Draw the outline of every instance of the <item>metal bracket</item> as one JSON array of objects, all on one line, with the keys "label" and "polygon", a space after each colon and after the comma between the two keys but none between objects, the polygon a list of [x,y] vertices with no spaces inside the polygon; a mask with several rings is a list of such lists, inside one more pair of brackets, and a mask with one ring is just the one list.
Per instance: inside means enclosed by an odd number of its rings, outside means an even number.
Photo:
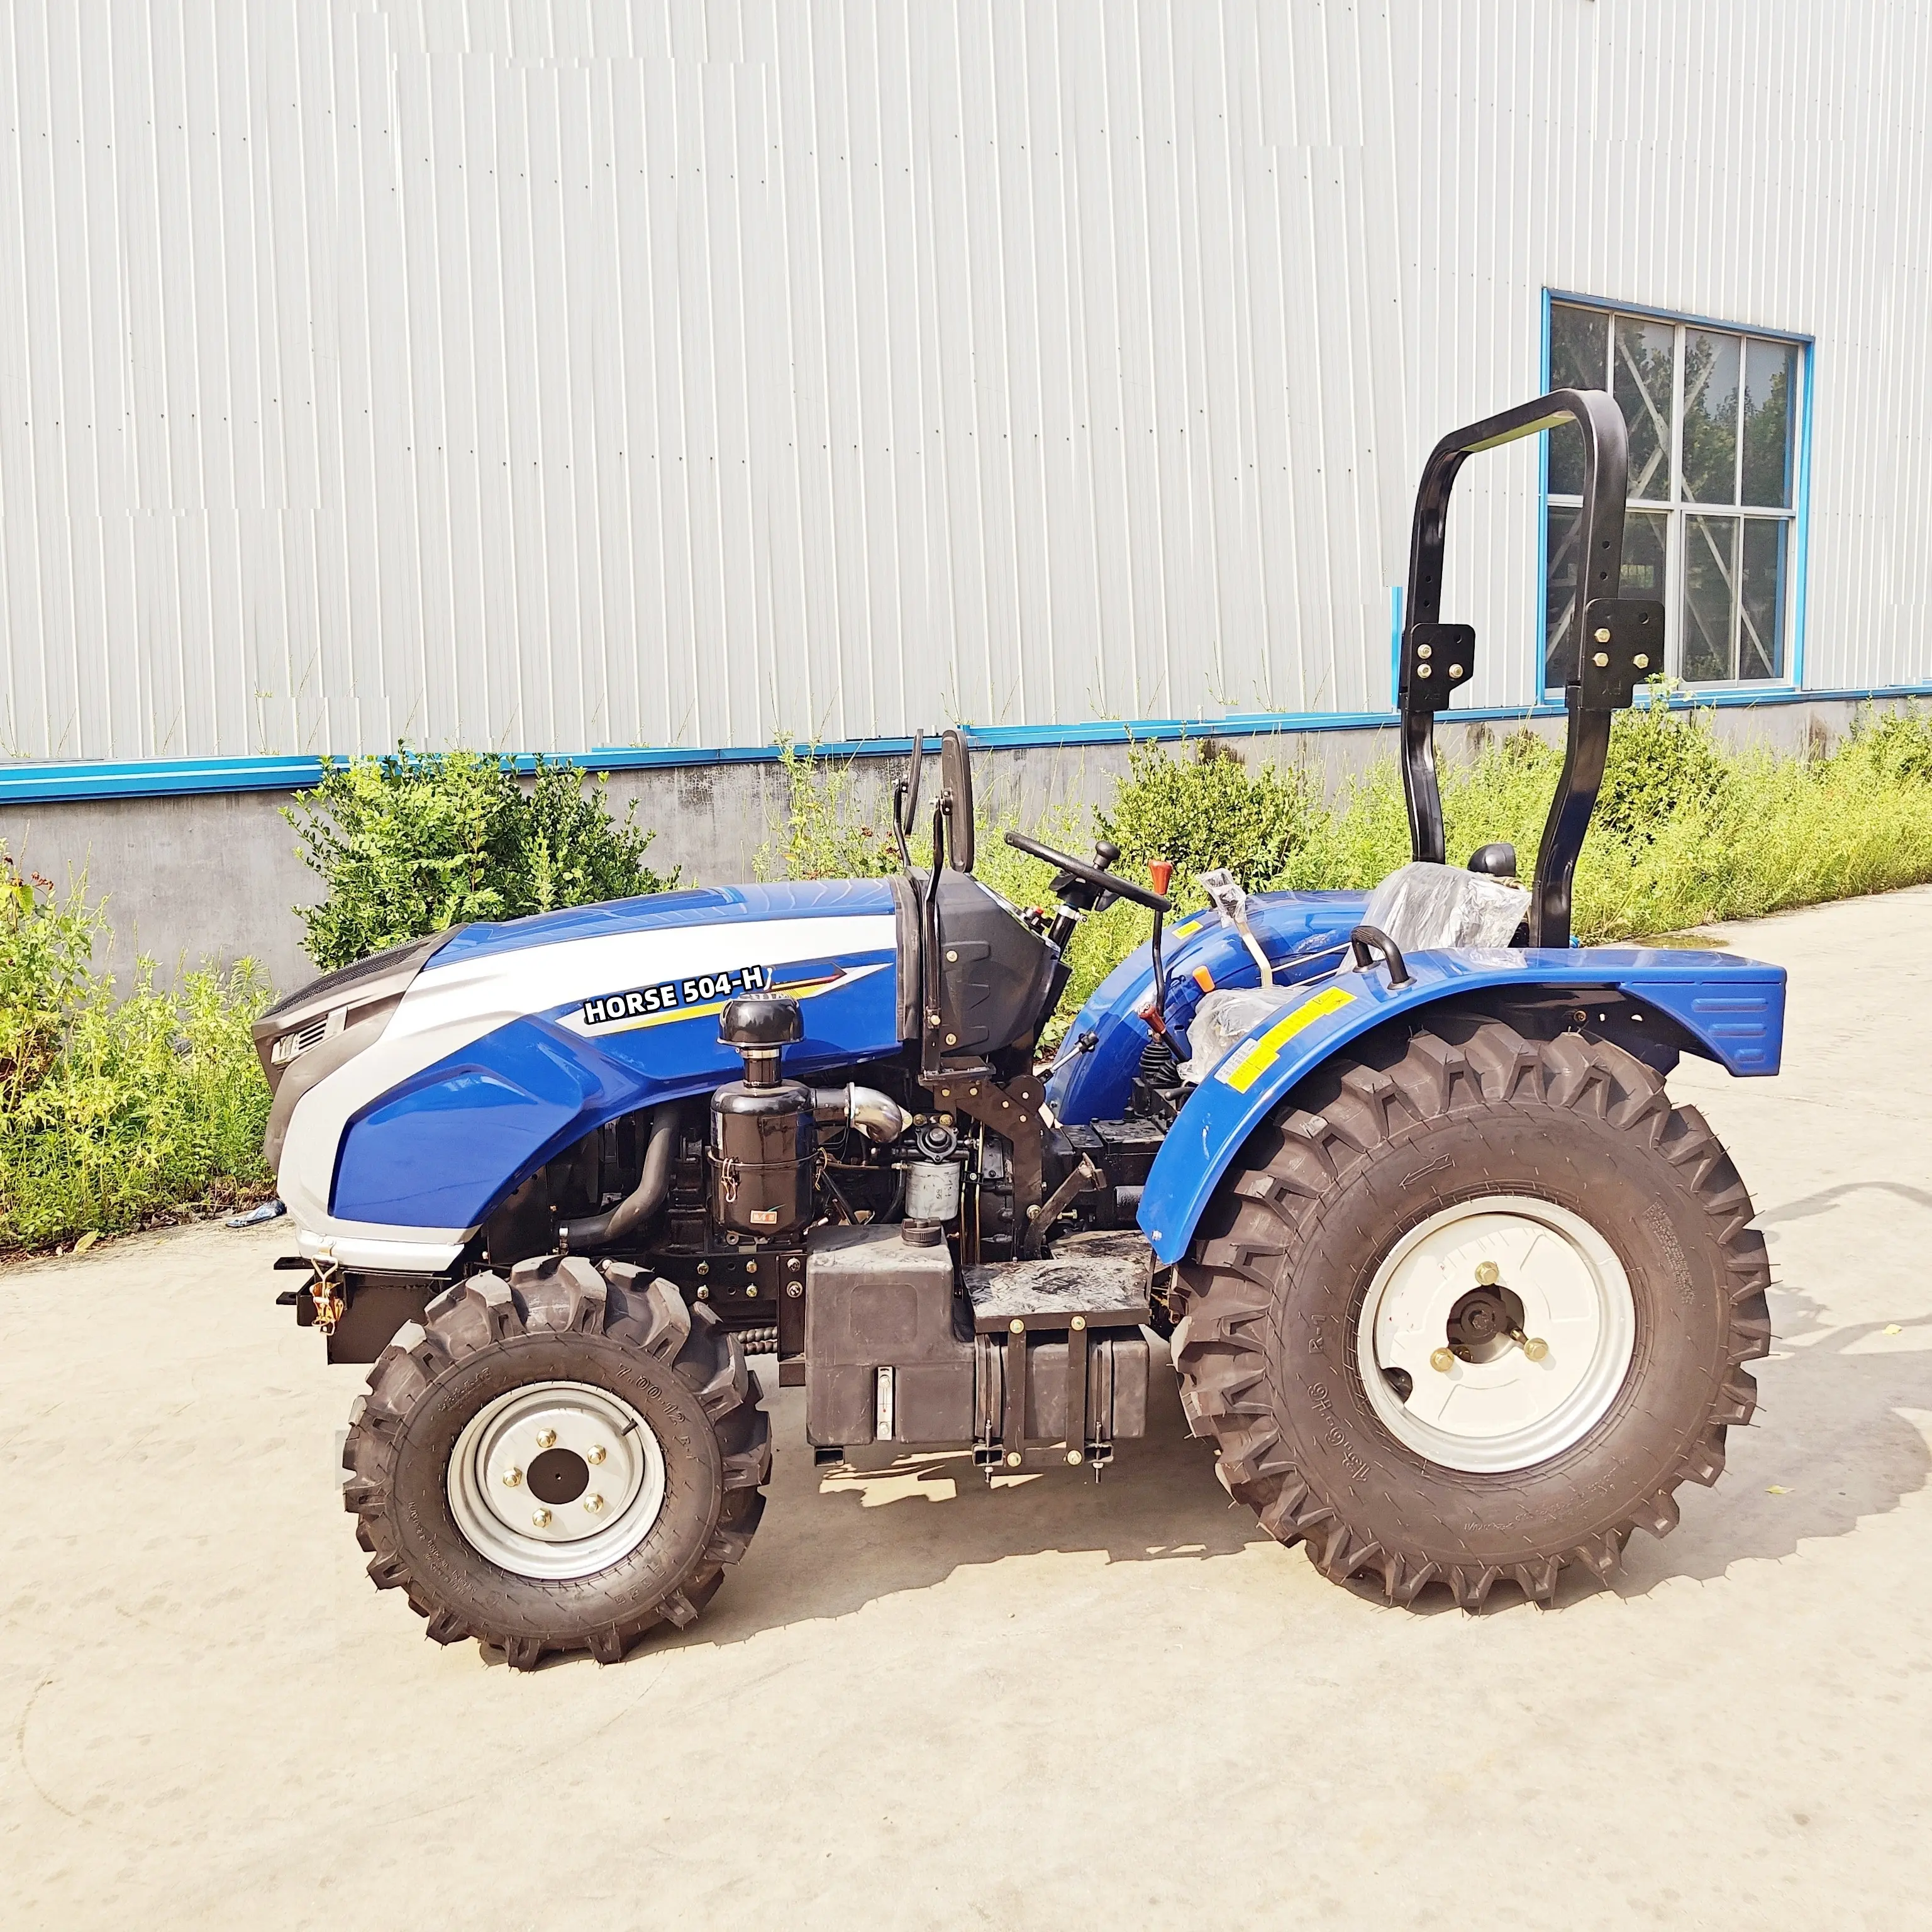
[{"label": "metal bracket", "polygon": [[1069,1462],[1078,1462],[1086,1443],[1088,1383],[1088,1339],[1084,1316],[1072,1317],[1067,1336],[1064,1437]]},{"label": "metal bracket", "polygon": [[1402,637],[1399,686],[1400,708],[1406,712],[1418,709],[1437,712],[1448,707],[1454,692],[1472,676],[1476,634],[1472,625],[1420,621],[1406,626]]},{"label": "metal bracket", "polygon": [[1576,709],[1612,711],[1630,707],[1636,687],[1664,666],[1664,607],[1660,602],[1600,597],[1590,601],[1585,608],[1583,646]]},{"label": "metal bracket", "polygon": [[1028,1388],[1028,1336],[1024,1323],[1017,1319],[1012,1322],[1007,1337],[1005,1360],[1005,1396],[1002,1446],[1004,1462],[1008,1468],[1018,1468],[1023,1462],[1025,1443],[1025,1410]]},{"label": "metal bracket", "polygon": [[1088,1156],[1083,1154],[1076,1167],[1070,1172],[1051,1196],[1029,1213],[1029,1220],[1020,1238],[1018,1252],[1023,1259],[1038,1257],[1052,1226],[1068,1203],[1078,1194],[1098,1190],[1104,1186],[1104,1179]]},{"label": "metal bracket", "polygon": [[981,1072],[952,1072],[943,1068],[929,1077],[922,1073],[920,1082],[936,1098],[940,1111],[951,1111],[979,1121],[1006,1140],[1011,1148],[1014,1204],[1022,1234],[1028,1227],[1028,1209],[1040,1203],[1043,1190],[1042,1106],[1045,1100],[1044,1084],[1034,1075],[1024,1073],[1002,1084]]}]

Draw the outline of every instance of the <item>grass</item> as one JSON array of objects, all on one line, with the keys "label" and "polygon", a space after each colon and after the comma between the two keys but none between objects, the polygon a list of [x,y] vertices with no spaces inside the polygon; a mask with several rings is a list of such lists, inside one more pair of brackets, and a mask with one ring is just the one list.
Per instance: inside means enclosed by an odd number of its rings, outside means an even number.
[{"label": "grass", "polygon": [[251,964],[185,975],[178,993],[156,988],[152,961],[142,961],[128,997],[116,999],[112,980],[90,970],[91,950],[107,922],[81,887],[61,896],[46,880],[19,872],[0,846],[0,1255],[134,1228],[232,1205],[266,1193],[272,1182],[260,1150],[269,1097],[251,1044],[250,1023],[270,1003],[271,989]]}]

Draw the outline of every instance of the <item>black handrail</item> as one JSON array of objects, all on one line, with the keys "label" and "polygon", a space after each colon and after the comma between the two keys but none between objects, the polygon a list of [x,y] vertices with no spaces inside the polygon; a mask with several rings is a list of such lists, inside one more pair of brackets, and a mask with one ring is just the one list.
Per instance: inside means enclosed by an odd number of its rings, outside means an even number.
[{"label": "black handrail", "polygon": [[1612,712],[1632,702],[1635,684],[1662,666],[1663,605],[1620,597],[1628,464],[1628,432],[1616,402],[1604,391],[1562,388],[1454,432],[1438,442],[1426,465],[1415,503],[1398,680],[1404,783],[1414,859],[1445,863],[1445,836],[1432,739],[1436,716],[1473,674],[1475,634],[1470,626],[1442,622],[1440,609],[1448,502],[1458,473],[1469,456],[1574,421],[1583,434],[1585,462],[1581,515],[1582,563],[1567,656],[1565,759],[1538,853],[1529,926],[1530,944],[1561,947],[1569,944],[1572,881],[1602,778]]}]

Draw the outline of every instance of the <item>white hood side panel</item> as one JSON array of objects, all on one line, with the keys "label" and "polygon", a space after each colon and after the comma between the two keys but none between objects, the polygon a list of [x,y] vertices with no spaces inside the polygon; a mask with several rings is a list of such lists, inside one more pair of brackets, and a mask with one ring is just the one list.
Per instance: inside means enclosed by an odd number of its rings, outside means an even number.
[{"label": "white hood side panel", "polygon": [[[333,1220],[327,1208],[341,1136],[352,1118],[387,1091],[448,1055],[514,1021],[626,987],[755,964],[776,965],[891,950],[896,944],[895,919],[885,914],[769,921],[741,920],[634,934],[611,934],[484,955],[442,966],[434,957],[405,994],[380,1039],[304,1094],[290,1119],[278,1176],[280,1195],[298,1228],[302,1252],[312,1255],[326,1246],[346,1266],[437,1270],[449,1265],[475,1228],[440,1229]],[[566,1014],[556,1023],[568,1030],[586,1031],[580,1014]]]}]

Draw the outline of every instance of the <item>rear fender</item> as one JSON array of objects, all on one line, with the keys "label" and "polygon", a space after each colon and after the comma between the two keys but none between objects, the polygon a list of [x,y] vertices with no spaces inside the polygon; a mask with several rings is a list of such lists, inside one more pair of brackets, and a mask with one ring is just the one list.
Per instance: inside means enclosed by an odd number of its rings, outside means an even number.
[{"label": "rear fender", "polygon": [[1775,1075],[1780,1060],[1786,976],[1781,968],[1707,951],[1609,948],[1419,953],[1408,956],[1409,980],[1391,987],[1384,968],[1339,973],[1312,983],[1298,1004],[1256,1028],[1222,1060],[1186,1102],[1152,1165],[1139,1210],[1139,1222],[1162,1264],[1180,1258],[1220,1182],[1250,1137],[1305,1077],[1356,1038],[1393,1020],[1494,989],[1511,992],[1617,991],[1668,1019],[1675,1042],[1745,1078]]}]

